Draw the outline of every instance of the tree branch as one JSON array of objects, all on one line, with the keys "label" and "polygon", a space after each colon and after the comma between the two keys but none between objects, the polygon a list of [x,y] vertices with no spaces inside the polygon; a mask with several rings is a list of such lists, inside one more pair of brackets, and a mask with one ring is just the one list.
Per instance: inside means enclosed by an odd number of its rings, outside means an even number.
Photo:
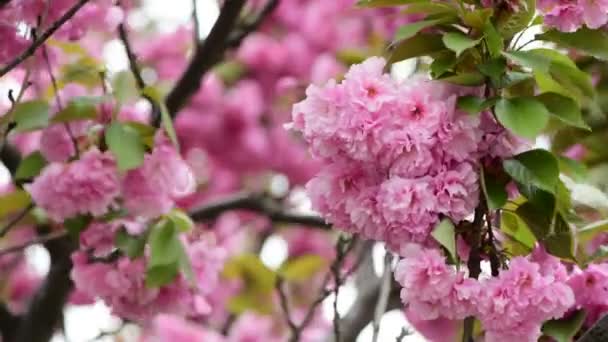
[{"label": "tree branch", "polygon": [[[203,77],[208,70],[221,60],[227,48],[226,42],[236,23],[246,0],[226,0],[218,18],[209,35],[202,44],[198,45],[190,62],[183,74],[167,97],[166,102],[169,113],[174,117],[176,116],[178,111],[186,104],[188,100],[199,88]],[[157,120],[155,126],[160,126],[160,120]]]},{"label": "tree branch", "polygon": [[51,241],[56,240],[63,238],[67,235],[67,231],[61,230],[63,231],[57,231],[43,235],[39,235],[39,236],[31,240],[18,244],[11,246],[5,248],[0,250],[0,256],[9,254],[19,252],[28,247],[33,245],[47,243]]},{"label": "tree branch", "polygon": [[315,227],[323,229],[328,229],[332,226],[318,216],[294,214],[285,212],[277,201],[262,195],[250,194],[241,194],[221,199],[194,210],[189,214],[194,221],[208,221],[214,219],[225,211],[236,210],[242,210],[254,212],[267,216],[272,221],[278,223],[283,223],[296,224],[311,227]]},{"label": "tree branch", "polygon": [[384,269],[383,274],[381,280],[377,304],[376,304],[374,317],[373,324],[373,336],[372,341],[377,342],[379,334],[380,328],[380,322],[383,315],[386,311],[388,304],[389,297],[391,289],[392,277],[393,272],[391,268],[392,264],[392,254],[388,250],[385,251],[384,264]]},{"label": "tree branch", "polygon": [[80,0],[68,10],[44,32],[36,38],[28,48],[13,60],[0,69],[0,77],[5,75],[35,53],[36,50],[45,43],[47,39],[53,35],[58,29],[75,15],[89,0]]},{"label": "tree branch", "polygon": [[244,38],[249,34],[257,30],[261,25],[266,17],[268,17],[276,8],[280,2],[279,0],[268,0],[264,6],[255,17],[251,20],[240,25],[230,36],[227,43],[228,47],[233,48],[238,47]]},{"label": "tree branch", "polygon": [[608,341],[608,315],[605,315],[592,326],[581,338],[576,341],[578,342],[591,342],[604,341]]},{"label": "tree branch", "polygon": [[14,342],[48,342],[51,338],[57,326],[61,321],[63,311],[63,307],[73,286],[70,276],[70,272],[72,267],[70,256],[75,247],[74,241],[68,236],[49,241],[45,245],[51,257],[51,266],[48,274],[44,282],[33,298],[27,311],[23,317],[20,324]]}]

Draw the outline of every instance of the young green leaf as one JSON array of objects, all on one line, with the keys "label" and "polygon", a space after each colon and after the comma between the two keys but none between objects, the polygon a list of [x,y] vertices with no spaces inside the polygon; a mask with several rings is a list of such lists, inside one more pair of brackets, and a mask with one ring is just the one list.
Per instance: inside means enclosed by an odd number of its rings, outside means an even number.
[{"label": "young green leaf", "polygon": [[572,230],[561,214],[557,213],[553,221],[551,228],[551,232],[542,242],[548,253],[566,260],[572,261],[576,261],[575,252],[575,243],[574,234]]},{"label": "young green leaf", "polygon": [[398,41],[399,40],[408,39],[416,35],[417,33],[426,28],[431,27],[441,22],[443,20],[423,20],[416,22],[412,23],[401,26],[397,31],[395,35],[394,40]]},{"label": "young green leaf", "polygon": [[499,56],[502,51],[504,47],[504,41],[500,34],[494,26],[490,20],[485,22],[483,29],[484,33],[484,38],[486,42],[488,49],[490,53],[490,56],[494,58]]},{"label": "young green leaf", "polygon": [[140,136],[134,129],[118,121],[113,121],[106,130],[105,135],[106,143],[117,161],[118,169],[124,171],[136,168],[143,163],[145,150]]},{"label": "young green leaf", "polygon": [[536,36],[535,38],[556,43],[563,47],[577,50],[593,56],[599,59],[608,60],[608,34],[602,30],[590,29],[586,27],[583,27],[575,32],[561,32],[557,30],[550,30]]},{"label": "young green leaf", "polygon": [[15,131],[22,132],[37,130],[48,126],[49,122],[49,112],[50,108],[48,102],[41,100],[34,100],[30,101],[27,101],[16,104],[12,114],[16,124]]},{"label": "young green leaf", "polygon": [[145,247],[147,240],[147,235],[145,234],[137,236],[132,236],[123,228],[118,231],[115,236],[115,243],[116,247],[131,259],[137,258],[143,255]]},{"label": "young green leaf", "polygon": [[526,185],[531,184],[536,186],[541,189],[553,194],[555,193],[557,184],[559,179],[559,168],[558,161],[551,152],[540,149],[534,149],[520,154],[511,159],[504,160],[503,163],[504,170],[518,183]]},{"label": "young green leaf", "polygon": [[63,224],[66,229],[71,236],[76,240],[78,240],[81,233],[88,228],[89,225],[93,220],[92,216],[88,215],[79,215],[65,220]]},{"label": "young green leaf", "polygon": [[165,101],[159,90],[153,87],[146,87],[143,91],[143,93],[153,99],[156,104],[160,107],[161,115],[161,121],[165,131],[167,135],[174,145],[176,149],[179,149],[179,145],[176,134],[172,119],[170,115],[166,106]]},{"label": "young green leaf", "polygon": [[450,32],[443,35],[442,40],[445,46],[449,49],[455,52],[458,57],[462,52],[479,44],[480,39],[474,40],[463,34],[454,32]]},{"label": "young green leaf", "polygon": [[549,119],[549,113],[544,105],[540,102],[530,97],[519,97],[508,99],[500,99],[495,106],[496,115],[499,122],[514,133],[522,137],[532,139],[541,133],[547,124]]},{"label": "young green leaf", "polygon": [[449,252],[451,257],[453,261],[457,261],[458,257],[456,247],[455,228],[453,224],[449,219],[445,218],[438,223],[433,230],[431,234],[434,239],[445,248]]},{"label": "young green leaf", "polygon": [[542,332],[547,336],[553,338],[557,342],[571,342],[582,327],[586,317],[586,312],[581,309],[571,313],[565,318],[550,320],[545,323],[542,328]]},{"label": "young green leaf", "polygon": [[526,223],[514,213],[507,211],[501,212],[501,230],[507,235],[522,245],[526,250],[531,251],[535,246],[537,240]]},{"label": "young green leaf", "polygon": [[590,130],[589,126],[584,122],[579,105],[575,101],[568,97],[563,96],[559,94],[550,92],[537,95],[536,99],[543,103],[550,113],[565,123],[583,129]]},{"label": "young green leaf", "polygon": [[428,55],[438,52],[445,49],[440,35],[434,34],[420,33],[408,39],[396,42],[389,47],[390,54],[389,64],[395,63],[406,59]]},{"label": "young green leaf", "polygon": [[178,233],[172,221],[168,220],[163,220],[152,228],[149,238],[150,249],[151,253],[146,272],[146,285],[149,287],[156,287],[168,284],[175,279],[179,272],[180,257],[183,252],[183,246],[180,241]]},{"label": "young green leaf", "polygon": [[103,101],[103,97],[76,97],[71,99],[66,107],[55,115],[50,121],[54,123],[62,123],[74,121],[94,119],[98,117],[96,106]]},{"label": "young green leaf", "polygon": [[39,151],[37,151],[30,154],[23,159],[19,165],[15,174],[15,180],[24,180],[31,179],[38,175],[43,168],[48,164],[46,160]]},{"label": "young green leaf", "polygon": [[529,202],[525,202],[516,209],[516,214],[526,225],[532,233],[537,240],[542,240],[549,235],[551,229],[551,225],[552,213],[547,213],[543,211],[539,211],[537,207],[533,203]]},{"label": "young green leaf", "polygon": [[440,78],[442,81],[454,84],[466,86],[478,86],[483,84],[485,79],[484,75],[478,72],[465,72],[467,73],[462,73]]},{"label": "young green leaf", "polygon": [[112,81],[112,88],[114,96],[119,104],[123,104],[127,102],[138,98],[139,93],[134,76],[130,71],[121,71],[115,75]]},{"label": "young green leaf", "polygon": [[175,225],[178,231],[184,232],[188,232],[194,227],[194,223],[188,215],[182,211],[177,209],[173,209],[166,217],[171,220]]},{"label": "young green leaf", "polygon": [[485,173],[482,168],[481,179],[481,183],[485,198],[489,209],[494,210],[502,208],[506,204],[508,197],[508,195],[505,189],[505,184],[501,182],[498,182],[496,178],[488,176],[486,172]]},{"label": "young green leaf", "polygon": [[4,218],[8,215],[12,214],[25,209],[31,204],[31,200],[29,195],[26,191],[22,190],[17,190],[0,196],[0,219]]},{"label": "young green leaf", "polygon": [[327,261],[318,255],[310,254],[308,255],[304,255],[288,261],[280,268],[278,272],[283,279],[290,281],[304,281],[309,279],[326,266],[327,266]]}]

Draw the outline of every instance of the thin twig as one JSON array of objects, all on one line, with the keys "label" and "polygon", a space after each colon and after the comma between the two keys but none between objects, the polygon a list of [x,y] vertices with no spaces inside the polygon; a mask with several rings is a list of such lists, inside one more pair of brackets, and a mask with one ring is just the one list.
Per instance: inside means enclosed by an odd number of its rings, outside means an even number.
[{"label": "thin twig", "polygon": [[404,338],[411,334],[411,333],[407,328],[403,327],[399,336],[397,336],[396,341],[397,342],[402,342]]},{"label": "thin twig", "polygon": [[48,234],[39,236],[31,240],[2,249],[0,249],[0,256],[9,254],[19,252],[28,247],[33,245],[45,243],[50,241],[59,239],[68,235],[67,231],[61,230],[63,231],[58,231],[52,232]]},{"label": "thin twig", "polygon": [[192,15],[193,29],[193,38],[194,46],[197,46],[200,40],[200,24],[198,12],[198,1],[196,0],[192,0],[192,12],[191,17]]},{"label": "thin twig", "polygon": [[391,289],[392,271],[391,267],[392,265],[392,254],[387,250],[385,253],[383,276],[382,274],[379,296],[376,306],[373,323],[373,335],[372,342],[377,342],[379,337],[380,325],[381,319],[386,310],[388,304],[388,300]]},{"label": "thin twig", "polygon": [[17,223],[21,221],[35,206],[34,203],[30,204],[20,212],[14,217],[1,229],[0,230],[0,238],[4,237],[13,227],[17,225]]},{"label": "thin twig", "polygon": [[0,69],[0,77],[5,75],[34,54],[37,49],[45,43],[47,39],[53,35],[58,29],[75,15],[89,0],[80,0],[68,10],[44,32],[36,38],[28,48],[13,60]]},{"label": "thin twig", "polygon": [[324,229],[328,229],[332,226],[318,216],[289,213],[285,211],[277,201],[263,195],[255,194],[241,194],[221,199],[207,204],[190,212],[190,216],[195,221],[207,221],[212,220],[226,211],[235,210],[242,210],[254,212],[265,215],[272,221],[278,223],[285,223],[296,224],[308,227],[314,227]]},{"label": "thin twig", "polygon": [[279,293],[280,304],[284,314],[286,323],[294,334],[295,335],[299,329],[295,322],[293,321],[289,304],[288,299],[283,287],[284,281],[282,277],[278,276],[277,278],[276,285],[277,292]]},{"label": "thin twig", "polygon": [[[63,105],[61,98],[59,94],[59,89],[58,84],[51,65],[46,46],[42,46],[42,52],[43,56],[51,82],[51,83],[56,101],[57,108],[62,111]],[[78,142],[68,122],[66,122],[63,124],[72,142],[76,156],[78,158],[79,154]]]}]

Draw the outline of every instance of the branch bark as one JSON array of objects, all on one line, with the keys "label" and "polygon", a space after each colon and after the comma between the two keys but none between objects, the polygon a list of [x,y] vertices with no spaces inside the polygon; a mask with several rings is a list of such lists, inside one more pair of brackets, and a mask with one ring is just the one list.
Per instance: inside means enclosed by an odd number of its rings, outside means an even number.
[{"label": "branch bark", "polygon": [[[176,84],[167,97],[166,102],[169,113],[174,117],[176,116],[178,111],[186,104],[188,100],[200,87],[204,74],[223,58],[224,53],[228,47],[226,43],[238,19],[240,13],[245,4],[246,0],[226,0],[218,18],[209,35],[203,43],[198,45],[192,58],[188,66]],[[160,120],[157,120],[155,126],[160,126]]]},{"label": "branch bark", "polygon": [[331,225],[318,216],[289,213],[283,210],[280,204],[274,200],[263,195],[249,194],[241,194],[215,201],[197,209],[191,211],[190,216],[194,221],[207,221],[212,220],[224,212],[232,210],[243,210],[258,213],[267,216],[272,222],[281,223],[297,224],[309,227],[315,227],[323,229],[329,229]]},{"label": "branch bark", "polygon": [[608,315],[605,315],[590,328],[581,338],[576,341],[578,342],[589,342],[608,341]]},{"label": "branch bark", "polygon": [[61,321],[63,312],[64,305],[73,286],[70,276],[70,272],[72,267],[70,256],[75,247],[74,242],[68,235],[63,238],[49,241],[45,245],[51,257],[51,266],[48,274],[44,282],[33,298],[27,311],[22,319],[15,337],[14,342],[48,342],[51,338],[56,328]]},{"label": "branch bark", "polygon": [[0,77],[2,77],[34,54],[38,48],[44,44],[48,38],[49,38],[64,24],[74,16],[89,0],[79,0],[76,4],[69,9],[43,33],[37,37],[27,49],[10,62],[0,69]]}]

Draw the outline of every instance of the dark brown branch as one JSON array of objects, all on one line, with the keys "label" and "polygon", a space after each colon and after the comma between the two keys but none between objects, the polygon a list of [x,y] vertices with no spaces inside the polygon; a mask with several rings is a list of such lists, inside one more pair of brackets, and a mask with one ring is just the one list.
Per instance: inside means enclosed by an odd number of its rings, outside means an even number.
[{"label": "dark brown branch", "polygon": [[591,342],[608,341],[608,315],[605,315],[592,326],[581,338],[576,341],[578,342]]},{"label": "dark brown branch", "polygon": [[[203,43],[198,45],[190,62],[183,74],[167,97],[166,104],[169,112],[174,118],[178,111],[186,104],[189,99],[199,88],[205,73],[221,60],[227,48],[226,42],[234,27],[245,4],[246,0],[226,0],[218,18],[210,33]],[[156,126],[160,126],[160,120],[157,120]]]},{"label": "dark brown branch", "polygon": [[72,267],[70,256],[75,247],[73,240],[68,236],[49,241],[45,245],[51,257],[51,266],[48,274],[44,282],[33,298],[27,311],[23,317],[15,338],[14,342],[48,342],[51,338],[56,328],[62,319],[63,307],[73,286],[70,276],[70,272]]},{"label": "dark brown branch", "polygon": [[227,43],[228,47],[232,48],[237,47],[241,44],[242,40],[249,34],[257,30],[268,16],[276,9],[280,2],[279,0],[268,0],[264,6],[254,18],[247,22],[245,22],[238,27],[230,36]]},{"label": "dark brown branch", "polygon": [[194,210],[189,214],[194,221],[207,221],[212,220],[226,211],[235,210],[242,210],[254,212],[267,216],[272,221],[276,223],[283,223],[294,224],[325,229],[328,229],[332,226],[318,216],[296,214],[285,212],[279,203],[272,199],[262,195],[250,194],[244,194],[230,197],[213,202]]},{"label": "dark brown branch", "polygon": [[0,256],[9,254],[19,252],[28,247],[33,245],[47,243],[54,240],[62,239],[67,235],[67,231],[58,231],[50,233],[43,235],[41,235],[31,240],[18,244],[11,246],[5,248],[0,250]]},{"label": "dark brown branch", "polygon": [[4,237],[13,227],[17,225],[19,221],[20,221],[34,208],[34,204],[30,204],[20,212],[16,215],[1,229],[0,230],[0,238]]},{"label": "dark brown branch", "polygon": [[80,0],[68,10],[44,32],[36,38],[28,48],[13,60],[0,69],[0,77],[2,77],[34,54],[38,48],[44,44],[48,38],[52,36],[58,29],[75,15],[89,0]]},{"label": "dark brown branch", "polygon": [[19,322],[19,318],[11,313],[4,304],[0,304],[0,335],[4,341],[10,341],[14,338]]},{"label": "dark brown branch", "polygon": [[198,1],[196,0],[192,0],[192,14],[191,14],[193,25],[193,38],[194,46],[197,46],[200,40],[200,22],[198,12]]},{"label": "dark brown branch", "polygon": [[[472,232],[470,244],[471,249],[469,255],[467,265],[469,272],[469,277],[472,278],[477,279],[481,272],[481,250],[482,228],[484,223],[483,219],[485,211],[485,202],[483,197],[480,198],[480,203],[476,209],[473,223],[472,224]],[[475,318],[471,316],[464,319],[464,328],[462,342],[473,342],[473,331]]]},{"label": "dark brown branch", "polygon": [[0,152],[0,159],[5,166],[7,168],[11,175],[14,175],[21,161],[21,155],[18,150],[14,147],[7,143],[4,143]]}]

